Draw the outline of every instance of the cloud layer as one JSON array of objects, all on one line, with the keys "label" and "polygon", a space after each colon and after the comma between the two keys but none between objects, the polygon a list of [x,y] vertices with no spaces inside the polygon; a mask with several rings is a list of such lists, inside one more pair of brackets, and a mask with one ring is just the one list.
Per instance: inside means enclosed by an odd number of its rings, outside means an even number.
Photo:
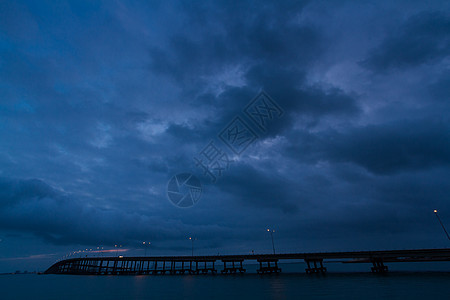
[{"label": "cloud layer", "polygon": [[[450,159],[450,104],[449,99],[450,17],[447,3],[441,1],[421,2],[333,3],[303,1],[177,2],[153,1],[149,4],[138,3],[69,1],[43,5],[25,1],[0,4],[0,231],[34,235],[49,245],[98,245],[131,244],[150,239],[161,249],[183,249],[186,236],[196,235],[202,249],[227,249],[232,252],[244,252],[265,245],[264,228],[276,227],[279,246],[286,251],[344,249],[346,245],[354,247],[440,247],[445,242],[431,212],[435,207],[450,217],[449,191]],[[242,109],[262,90],[266,91],[284,111],[283,116],[272,120],[265,131],[252,126],[259,138],[238,158],[216,136],[235,116],[245,117]],[[191,171],[202,181],[204,189],[201,201],[191,209],[176,209],[166,198],[166,185],[172,175]],[[195,164],[193,159],[213,139],[234,161],[214,185]]]}]

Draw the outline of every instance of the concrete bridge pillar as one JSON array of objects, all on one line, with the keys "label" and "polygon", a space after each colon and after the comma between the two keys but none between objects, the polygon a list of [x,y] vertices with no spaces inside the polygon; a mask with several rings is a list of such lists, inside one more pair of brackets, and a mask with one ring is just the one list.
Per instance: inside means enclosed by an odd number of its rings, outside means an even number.
[{"label": "concrete bridge pillar", "polygon": [[[224,267],[222,271],[220,272],[223,274],[236,274],[237,272],[241,273],[245,273],[246,270],[243,267],[243,260],[222,260],[223,264],[224,262]],[[228,265],[226,264],[229,263]]]},{"label": "concrete bridge pillar", "polygon": [[[281,268],[278,267],[278,259],[258,259],[257,261],[259,262],[260,266],[260,267],[257,271],[258,274],[277,273],[281,272]],[[265,267],[264,263],[268,263],[267,264]]]},{"label": "concrete bridge pillar", "polygon": [[388,267],[384,265],[383,260],[382,258],[372,258],[371,261],[373,265],[373,267],[371,267],[372,272],[375,273],[384,273],[388,272]]},{"label": "concrete bridge pillar", "polygon": [[307,263],[307,267],[305,270],[307,274],[319,273],[324,274],[326,273],[327,269],[327,268],[323,266],[323,259],[305,259],[306,265]]}]

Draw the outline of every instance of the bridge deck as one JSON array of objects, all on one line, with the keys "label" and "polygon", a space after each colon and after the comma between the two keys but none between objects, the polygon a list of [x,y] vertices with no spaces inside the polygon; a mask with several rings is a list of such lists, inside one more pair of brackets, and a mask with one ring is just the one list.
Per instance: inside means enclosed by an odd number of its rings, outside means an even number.
[{"label": "bridge deck", "polygon": [[242,262],[249,260],[257,261],[260,266],[257,273],[276,273],[282,271],[278,266],[278,260],[304,260],[308,266],[306,273],[327,272],[323,264],[324,260],[340,260],[344,263],[373,263],[372,272],[384,272],[388,269],[383,263],[388,262],[450,261],[450,248],[442,249],[424,249],[402,250],[370,251],[338,252],[268,254],[228,255],[194,256],[157,256],[135,257],[89,257],[68,259],[57,262],[48,269],[44,274],[165,274],[188,273],[192,274],[209,273],[216,273],[215,262],[220,261],[224,263],[224,268],[231,273],[242,272],[246,271],[242,267]]}]

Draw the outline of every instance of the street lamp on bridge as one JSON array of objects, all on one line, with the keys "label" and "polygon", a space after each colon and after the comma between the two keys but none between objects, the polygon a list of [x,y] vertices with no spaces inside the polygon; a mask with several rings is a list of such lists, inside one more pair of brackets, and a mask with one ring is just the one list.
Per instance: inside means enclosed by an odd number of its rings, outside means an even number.
[{"label": "street lamp on bridge", "polygon": [[273,233],[276,231],[272,229],[267,229],[268,232],[270,232],[271,236],[273,250],[273,254],[275,254],[275,250],[274,243]]},{"label": "street lamp on bridge", "polygon": [[448,239],[449,241],[450,239],[450,238],[449,234],[446,229],[438,215],[437,211],[435,208],[434,212],[438,220],[446,235]]},{"label": "street lamp on bridge", "polygon": [[114,246],[116,249],[116,257],[118,255],[119,249],[120,248],[122,248],[122,245],[115,244]]},{"label": "street lamp on bridge", "polygon": [[145,241],[143,242],[144,248],[144,252],[145,252],[144,256],[146,256],[147,250],[147,246],[151,244],[151,242],[147,242]]},{"label": "street lamp on bridge", "polygon": [[189,240],[193,241],[192,242],[191,252],[191,256],[194,256],[194,240],[196,240],[196,238],[190,237],[189,236]]}]

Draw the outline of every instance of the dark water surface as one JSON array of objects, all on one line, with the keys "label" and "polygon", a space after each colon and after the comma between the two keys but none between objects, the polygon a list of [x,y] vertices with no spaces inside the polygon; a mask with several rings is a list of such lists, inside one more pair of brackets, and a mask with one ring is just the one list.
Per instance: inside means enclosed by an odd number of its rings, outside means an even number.
[{"label": "dark water surface", "polygon": [[308,275],[301,273],[291,273],[267,275],[262,276],[255,274],[233,275],[180,275],[148,276],[86,276],[64,275],[0,275],[0,299],[181,299],[384,299],[450,299],[450,272],[392,272],[386,275],[379,275],[368,273],[330,273],[326,275]]}]

